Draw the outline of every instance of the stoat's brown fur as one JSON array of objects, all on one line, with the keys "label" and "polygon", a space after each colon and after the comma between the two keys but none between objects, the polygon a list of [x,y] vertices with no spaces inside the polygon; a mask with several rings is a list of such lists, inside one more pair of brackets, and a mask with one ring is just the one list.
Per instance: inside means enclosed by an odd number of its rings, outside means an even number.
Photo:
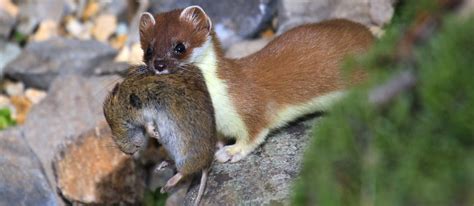
[{"label": "stoat's brown fur", "polygon": [[[345,79],[340,69],[343,58],[349,55],[365,53],[375,39],[368,29],[360,24],[340,19],[321,22],[297,27],[277,37],[264,48],[256,53],[240,59],[229,59],[224,57],[222,49],[213,31],[210,19],[200,7],[192,6],[184,9],[158,14],[153,17],[149,12],[142,15],[140,31],[142,47],[146,54],[144,60],[148,65],[167,64],[172,66],[190,64],[198,66],[203,73],[215,110],[217,130],[226,136],[235,137],[237,142],[233,145],[224,147],[215,154],[219,161],[239,161],[264,141],[270,130],[280,127],[300,116],[317,111],[325,110],[333,101],[341,97],[345,88],[364,79],[365,74],[359,71],[351,74]],[[176,52],[179,43],[187,49],[183,52]]]}]

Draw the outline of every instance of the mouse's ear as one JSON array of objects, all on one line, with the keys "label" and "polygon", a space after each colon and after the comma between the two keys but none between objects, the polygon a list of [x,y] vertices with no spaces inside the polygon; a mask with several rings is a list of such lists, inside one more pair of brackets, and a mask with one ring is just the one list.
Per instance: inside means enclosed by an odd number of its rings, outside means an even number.
[{"label": "mouse's ear", "polygon": [[111,96],[116,96],[119,89],[119,87],[120,83],[116,83],[113,89],[112,90],[111,94],[113,95]]},{"label": "mouse's ear", "polygon": [[209,34],[212,28],[212,23],[210,18],[209,17],[200,6],[194,6],[190,6],[184,9],[183,10],[180,15],[180,19],[192,23],[195,27],[195,28],[199,30],[202,29],[206,30]]},{"label": "mouse's ear", "polygon": [[140,37],[141,38],[143,38],[143,36],[147,30],[156,24],[156,23],[155,19],[151,13],[147,12],[143,12],[140,17],[139,29]]}]

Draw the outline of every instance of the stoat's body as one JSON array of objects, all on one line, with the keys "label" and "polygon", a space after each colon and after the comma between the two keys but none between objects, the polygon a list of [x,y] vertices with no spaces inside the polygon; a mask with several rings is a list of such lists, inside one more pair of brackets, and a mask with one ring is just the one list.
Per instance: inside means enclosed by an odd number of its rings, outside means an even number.
[{"label": "stoat's body", "polygon": [[366,52],[374,38],[368,29],[359,24],[345,20],[333,20],[298,27],[287,32],[276,38],[260,51],[247,57],[239,59],[231,59],[225,58],[219,43],[213,32],[210,19],[200,7],[193,6],[185,9],[159,14],[154,17],[147,13],[142,16],[140,30],[142,47],[145,52],[145,63],[153,65],[158,73],[163,71],[168,66],[180,66],[186,64],[193,64],[199,67],[203,74],[214,106],[217,130],[226,136],[236,138],[236,144],[221,148],[215,155],[219,161],[239,161],[263,142],[270,130],[280,127],[302,115],[326,109],[333,101],[341,97],[345,88],[363,79],[364,74],[360,72],[351,74],[345,79],[340,69],[344,56]]}]

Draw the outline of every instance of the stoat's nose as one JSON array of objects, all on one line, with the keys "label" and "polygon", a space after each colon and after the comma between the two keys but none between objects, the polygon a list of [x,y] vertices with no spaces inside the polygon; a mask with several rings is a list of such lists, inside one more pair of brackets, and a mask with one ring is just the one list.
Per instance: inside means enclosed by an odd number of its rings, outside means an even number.
[{"label": "stoat's nose", "polygon": [[159,71],[160,72],[164,71],[167,67],[167,63],[165,61],[161,61],[159,60],[155,62],[155,69]]}]

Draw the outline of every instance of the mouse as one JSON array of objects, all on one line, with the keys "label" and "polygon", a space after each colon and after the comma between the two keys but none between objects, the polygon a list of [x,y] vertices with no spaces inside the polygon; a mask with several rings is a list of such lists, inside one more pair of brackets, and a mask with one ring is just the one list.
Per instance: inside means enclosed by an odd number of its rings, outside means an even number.
[{"label": "mouse", "polygon": [[360,69],[348,72],[342,71],[342,65],[346,57],[364,54],[369,50],[375,39],[367,27],[359,23],[344,19],[333,19],[298,26],[274,38],[262,49],[245,57],[235,59],[225,57],[220,41],[214,30],[211,18],[200,6],[195,5],[153,15],[147,12],[142,13],[139,24],[140,42],[144,54],[143,62],[156,73],[168,73],[167,68],[191,64],[197,66],[202,72],[214,106],[217,130],[224,137],[235,139],[235,143],[221,147],[215,155],[218,162],[236,162],[242,160],[264,142],[270,132],[284,126],[300,117],[317,112],[325,112],[336,102],[345,97],[348,89],[364,81],[368,74],[366,70]]},{"label": "mouse", "polygon": [[[201,172],[201,180],[198,194],[195,200],[195,205],[198,205],[204,193],[209,170],[214,158],[216,139],[216,130],[213,106],[202,74],[198,68],[192,65],[186,65],[179,68],[167,67],[167,73],[158,75],[142,65],[130,68],[122,82],[116,84],[105,100],[103,106],[103,113],[112,131],[113,138],[120,150],[127,154],[132,155],[142,150],[146,147],[148,139],[155,139],[164,147],[177,170],[176,174],[167,181],[166,185],[161,188],[161,192],[167,192],[182,180],[191,177],[195,174]],[[169,165],[169,161],[164,161],[157,166],[158,170]]]}]

